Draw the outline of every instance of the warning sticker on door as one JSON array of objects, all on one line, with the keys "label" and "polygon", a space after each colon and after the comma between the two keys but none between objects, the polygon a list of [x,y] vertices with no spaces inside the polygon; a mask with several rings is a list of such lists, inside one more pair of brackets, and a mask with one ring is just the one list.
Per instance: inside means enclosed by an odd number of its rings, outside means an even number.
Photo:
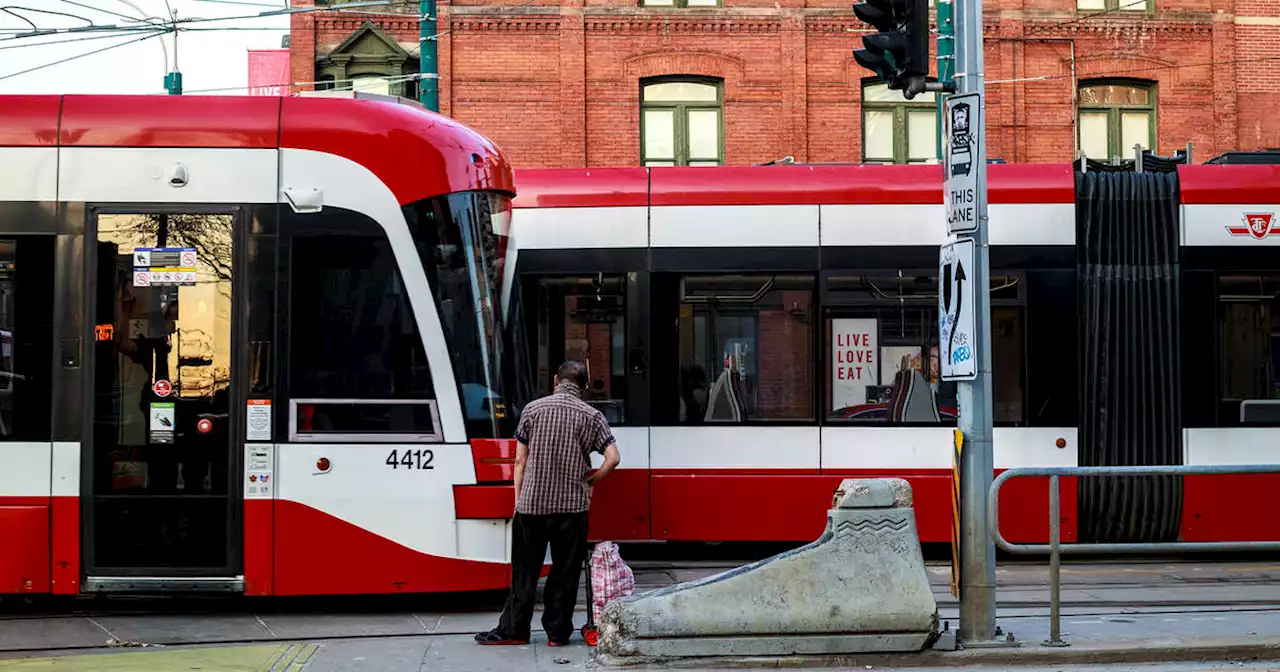
[{"label": "warning sticker on door", "polygon": [[258,445],[246,445],[245,463],[244,492],[245,499],[272,499],[273,467],[273,445]]},{"label": "warning sticker on door", "polygon": [[150,443],[170,444],[174,442],[175,416],[175,407],[173,402],[155,402],[150,405],[149,433]]},{"label": "warning sticker on door", "polygon": [[190,286],[196,284],[196,273],[197,251],[193,248],[137,248],[133,252],[134,272],[134,287],[170,285]]},{"label": "warning sticker on door", "polygon": [[271,441],[271,432],[272,411],[270,400],[262,399],[250,399],[247,404],[246,441]]}]

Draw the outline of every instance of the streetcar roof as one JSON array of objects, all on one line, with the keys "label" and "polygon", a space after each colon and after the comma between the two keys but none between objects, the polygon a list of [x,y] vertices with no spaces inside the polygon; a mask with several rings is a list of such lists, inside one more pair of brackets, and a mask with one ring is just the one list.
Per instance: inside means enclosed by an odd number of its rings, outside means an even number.
[{"label": "streetcar roof", "polygon": [[[516,170],[517,208],[622,207],[712,205],[942,205],[943,170],[941,165],[812,165],[794,164],[790,165],[751,166],[557,169],[526,169]],[[1280,165],[1203,165],[1179,166],[1180,199],[1182,204],[1273,204],[1280,201]],[[1072,164],[988,164],[990,204],[1073,204],[1075,200],[1075,177]]]},{"label": "streetcar roof", "polygon": [[487,190],[515,193],[511,165],[494,143],[461,123],[415,106],[380,100],[320,97],[33,95],[0,97],[0,147],[153,147],[182,148],[301,149],[337,155],[357,162],[378,176],[403,204],[458,191]]}]

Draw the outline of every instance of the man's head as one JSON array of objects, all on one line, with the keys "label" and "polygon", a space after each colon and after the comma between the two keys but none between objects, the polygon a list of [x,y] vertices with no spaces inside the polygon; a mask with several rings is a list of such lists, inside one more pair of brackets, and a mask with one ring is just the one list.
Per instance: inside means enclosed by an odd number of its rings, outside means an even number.
[{"label": "man's head", "polygon": [[559,367],[556,377],[557,384],[561,382],[569,382],[573,383],[579,387],[585,389],[587,382],[587,370],[585,365],[581,362],[574,360],[567,360]]}]

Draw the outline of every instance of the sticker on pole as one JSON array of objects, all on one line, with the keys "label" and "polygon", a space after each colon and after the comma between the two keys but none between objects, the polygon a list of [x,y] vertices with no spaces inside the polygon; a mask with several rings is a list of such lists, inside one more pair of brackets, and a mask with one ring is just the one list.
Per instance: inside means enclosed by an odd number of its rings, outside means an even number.
[{"label": "sticker on pole", "polygon": [[939,333],[941,378],[945,381],[973,380],[976,376],[975,301],[976,291],[972,281],[975,258],[974,242],[970,239],[962,239],[941,248],[939,270]]},{"label": "sticker on pole", "polygon": [[984,120],[980,93],[951,95],[945,100],[944,123],[944,199],[948,233],[953,234],[971,233],[978,229],[982,203],[985,199],[985,190],[979,190],[979,173],[986,154],[982,142]]},{"label": "sticker on pole", "polygon": [[154,393],[159,397],[163,398],[169,396],[172,391],[171,383],[167,380],[161,379],[154,382],[153,389]]}]

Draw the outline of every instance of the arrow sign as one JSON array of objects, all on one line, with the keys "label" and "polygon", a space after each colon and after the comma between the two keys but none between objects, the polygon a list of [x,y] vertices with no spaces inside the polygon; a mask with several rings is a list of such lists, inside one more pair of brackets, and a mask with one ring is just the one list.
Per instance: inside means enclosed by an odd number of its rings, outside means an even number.
[{"label": "arrow sign", "polygon": [[[966,278],[964,271],[964,264],[962,260],[957,259],[955,278],[955,291],[957,299],[955,309],[955,324],[961,323],[962,315],[964,312],[963,287],[963,283]],[[952,327],[950,334],[948,350],[954,351],[954,346],[955,340],[958,330]]]},{"label": "arrow sign", "polygon": [[972,380],[976,375],[976,353],[975,314],[974,299],[977,291],[972,288],[966,293],[964,286],[973,268],[975,251],[973,239],[960,239],[940,248],[938,305],[939,311],[940,377],[945,381]]},{"label": "arrow sign", "polygon": [[952,298],[952,265],[949,263],[944,263],[941,275],[941,287],[943,298],[942,316],[950,314]]}]

